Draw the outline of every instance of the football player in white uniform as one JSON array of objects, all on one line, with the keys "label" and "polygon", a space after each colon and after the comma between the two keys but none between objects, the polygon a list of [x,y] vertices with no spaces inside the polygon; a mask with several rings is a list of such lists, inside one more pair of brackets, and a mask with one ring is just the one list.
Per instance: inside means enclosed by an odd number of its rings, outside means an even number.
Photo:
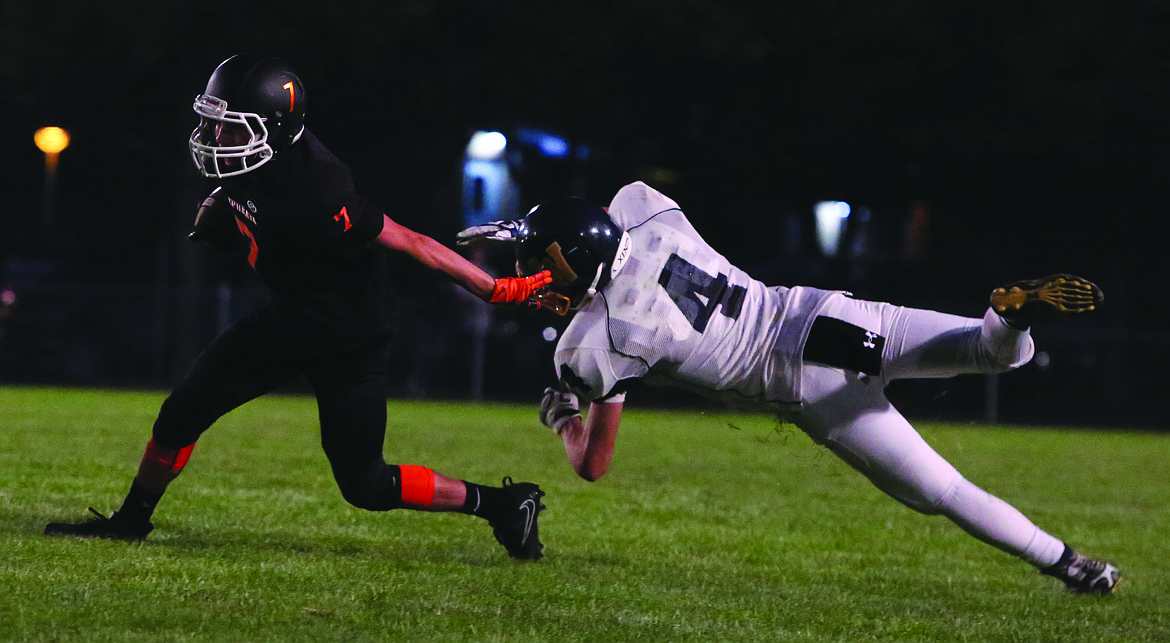
[{"label": "football player in white uniform", "polygon": [[[1121,578],[1113,564],[1085,557],[1036,526],[1018,510],[971,483],[930,447],[885,397],[884,388],[892,380],[1008,371],[1029,362],[1035,349],[1028,328],[1035,318],[1093,310],[1104,299],[1099,287],[1069,274],[1022,282],[997,289],[982,320],[855,299],[847,293],[803,287],[768,287],[736,267],[704,241],[674,201],[639,181],[620,189],[607,210],[578,199],[559,199],[536,206],[524,219],[469,228],[458,235],[463,246],[503,241],[514,243],[521,275],[551,269],[554,279],[541,304],[561,313],[576,311],[557,346],[554,359],[561,387],[545,390],[540,419],[561,437],[570,463],[580,476],[592,482],[607,473],[629,381],[640,378],[652,384],[678,386],[746,408],[780,415],[867,477],[882,491],[922,514],[943,514],[972,536],[1025,560],[1078,593],[1109,594]],[[579,415],[581,403],[589,403],[586,417]]]}]

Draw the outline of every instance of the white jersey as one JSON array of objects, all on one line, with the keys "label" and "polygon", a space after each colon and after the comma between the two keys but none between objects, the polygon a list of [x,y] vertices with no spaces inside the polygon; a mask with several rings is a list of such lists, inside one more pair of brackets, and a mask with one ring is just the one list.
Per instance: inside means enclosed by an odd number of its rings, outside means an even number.
[{"label": "white jersey", "polygon": [[576,313],[558,344],[554,358],[561,383],[584,401],[603,401],[624,392],[623,381],[643,377],[647,382],[686,388],[740,407],[756,408],[798,403],[800,399],[800,350],[816,312],[831,292],[809,288],[768,287],[733,265],[701,238],[674,201],[639,181],[621,188],[608,209],[615,223],[630,235],[631,252],[609,284]]}]

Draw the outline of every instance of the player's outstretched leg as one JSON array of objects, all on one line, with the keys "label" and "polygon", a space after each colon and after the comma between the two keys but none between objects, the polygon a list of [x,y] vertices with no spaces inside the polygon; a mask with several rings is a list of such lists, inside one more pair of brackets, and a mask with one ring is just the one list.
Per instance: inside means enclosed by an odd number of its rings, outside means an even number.
[{"label": "player's outstretched leg", "polygon": [[539,560],[543,555],[543,546],[538,537],[538,516],[545,507],[541,502],[541,498],[545,495],[538,485],[531,483],[514,483],[510,477],[504,477],[503,482],[503,490],[509,494],[513,502],[507,510],[496,516],[489,519],[489,523],[498,542],[503,545],[512,558],[524,560]]},{"label": "player's outstretched leg", "polygon": [[1044,278],[1018,281],[995,289],[991,294],[990,301],[993,310],[1015,327],[1026,328],[1035,320],[1062,315],[1082,313],[1096,309],[1104,300],[1103,292],[1097,285],[1086,279],[1068,274],[1056,274]]},{"label": "player's outstretched leg", "polygon": [[1120,573],[1116,567],[1107,562],[1089,558],[1077,553],[1067,544],[1060,561],[1049,567],[1041,569],[1041,573],[1060,579],[1072,593],[1106,595],[1114,592],[1121,580]]},{"label": "player's outstretched leg", "polygon": [[132,541],[143,540],[153,529],[153,525],[149,521],[141,524],[133,524],[126,520],[120,519],[118,511],[107,517],[91,507],[89,511],[95,516],[82,523],[66,523],[56,522],[50,523],[45,527],[44,534],[50,536],[63,536],[85,538],[97,538]]}]

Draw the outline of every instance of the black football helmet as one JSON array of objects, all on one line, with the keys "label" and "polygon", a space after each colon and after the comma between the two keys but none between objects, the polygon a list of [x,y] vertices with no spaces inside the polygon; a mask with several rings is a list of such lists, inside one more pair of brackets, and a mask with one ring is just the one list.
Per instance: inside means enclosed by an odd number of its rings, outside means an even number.
[{"label": "black football helmet", "polygon": [[[568,307],[576,309],[584,305],[610,281],[628,258],[630,246],[629,235],[616,225],[604,209],[577,198],[562,198],[543,203],[532,209],[519,223],[516,248],[517,267],[520,274],[529,275],[545,270],[551,271],[553,280],[548,289],[568,298]],[[563,315],[564,308],[551,307]]]},{"label": "black football helmet", "polygon": [[192,132],[189,143],[191,153],[197,167],[205,176],[219,178],[242,174],[260,167],[297,140],[303,132],[306,103],[306,93],[300,79],[288,64],[275,56],[256,53],[241,53],[222,62],[211,75],[204,93],[195,98],[193,109],[201,118],[199,126]]}]

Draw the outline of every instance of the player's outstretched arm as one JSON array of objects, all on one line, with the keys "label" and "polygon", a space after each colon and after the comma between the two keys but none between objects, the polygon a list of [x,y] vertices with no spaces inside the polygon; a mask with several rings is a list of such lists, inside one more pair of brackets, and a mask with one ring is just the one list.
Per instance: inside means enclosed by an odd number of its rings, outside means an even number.
[{"label": "player's outstretched arm", "polygon": [[430,237],[413,231],[384,216],[383,228],[377,239],[378,244],[391,250],[405,253],[429,268],[444,273],[468,291],[483,300],[494,303],[525,303],[533,291],[551,282],[551,274],[546,272],[527,277],[495,279],[464,257]]},{"label": "player's outstretched arm", "polygon": [[623,403],[591,403],[587,417],[583,420],[580,415],[573,415],[559,433],[563,441],[566,454],[576,473],[582,478],[591,482],[597,480],[607,473],[610,465],[620,423]]}]

